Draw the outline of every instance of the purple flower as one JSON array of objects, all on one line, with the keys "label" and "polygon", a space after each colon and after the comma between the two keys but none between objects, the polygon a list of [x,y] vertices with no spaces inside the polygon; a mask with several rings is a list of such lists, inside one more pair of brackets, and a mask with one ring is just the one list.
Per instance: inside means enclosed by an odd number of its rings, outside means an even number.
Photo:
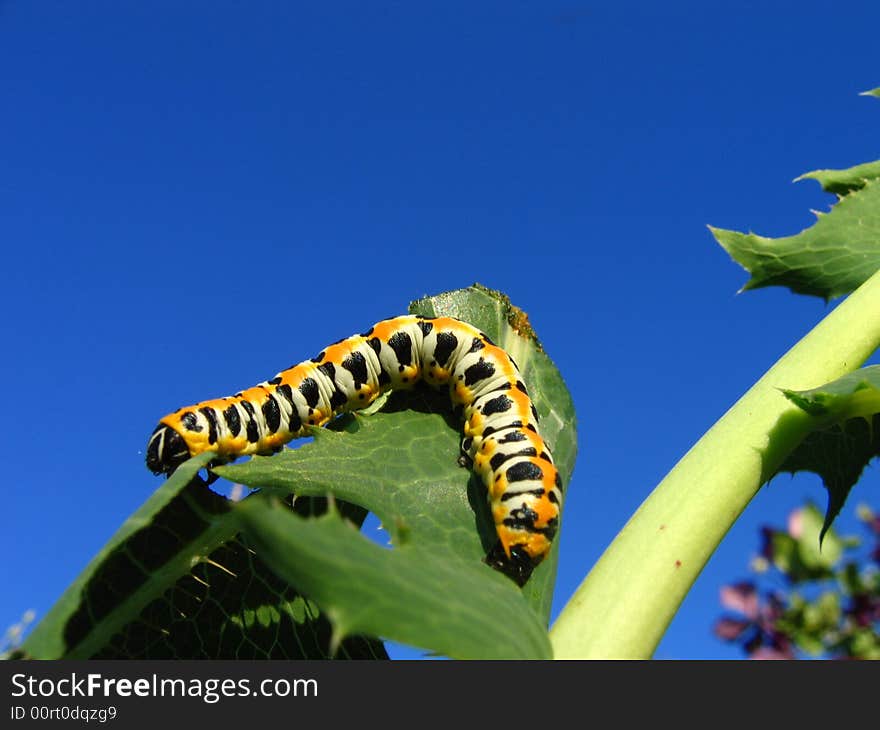
[{"label": "purple flower", "polygon": [[745,581],[722,587],[720,593],[720,601],[723,606],[731,611],[735,611],[743,615],[749,619],[754,620],[758,614],[758,596],[754,584],[748,581]]},{"label": "purple flower", "polygon": [[713,631],[718,638],[730,642],[737,641],[741,642],[745,651],[754,659],[795,659],[790,639],[776,627],[777,622],[784,612],[784,603],[774,594],[768,595],[765,601],[761,601],[755,585],[747,580],[723,587],[720,592],[720,600],[723,606],[737,615],[724,615],[714,624]]},{"label": "purple flower", "polygon": [[790,648],[781,649],[769,647],[762,647],[752,652],[749,659],[758,660],[790,660],[795,658]]}]

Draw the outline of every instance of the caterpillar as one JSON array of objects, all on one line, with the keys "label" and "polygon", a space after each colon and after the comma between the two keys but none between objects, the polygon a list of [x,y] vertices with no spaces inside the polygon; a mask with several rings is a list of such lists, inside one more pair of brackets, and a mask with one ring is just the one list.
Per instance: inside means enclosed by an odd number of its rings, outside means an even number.
[{"label": "caterpillar", "polygon": [[452,403],[462,408],[463,423],[462,455],[487,487],[489,505],[498,539],[485,561],[523,586],[536,566],[547,556],[558,527],[562,497],[561,480],[548,447],[538,429],[539,418],[514,360],[482,331],[456,318],[407,315],[383,320],[366,331],[330,345],[313,358],[282,371],[273,378],[234,395],[181,408],[162,418],[150,437],[146,452],[146,465],[156,474],[170,474],[189,458],[210,449],[218,454],[217,464],[245,455],[274,453],[292,439],[305,435],[306,426],[321,426],[341,412],[362,409],[387,390],[409,388],[421,380],[435,387],[448,386]]}]

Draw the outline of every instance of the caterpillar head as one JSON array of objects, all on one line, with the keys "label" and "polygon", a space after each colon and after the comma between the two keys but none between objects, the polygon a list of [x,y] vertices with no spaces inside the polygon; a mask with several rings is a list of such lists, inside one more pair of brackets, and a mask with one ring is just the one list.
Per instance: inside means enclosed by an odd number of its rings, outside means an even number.
[{"label": "caterpillar head", "polygon": [[525,547],[521,545],[515,545],[510,548],[510,556],[507,555],[499,540],[485,558],[487,564],[506,575],[521,587],[526,583],[535,567],[542,562],[544,554],[534,557],[530,555]]},{"label": "caterpillar head", "polygon": [[170,475],[173,471],[190,457],[190,452],[182,436],[170,426],[163,424],[159,424],[152,434],[147,447],[146,458],[146,466],[155,474],[163,474]]}]

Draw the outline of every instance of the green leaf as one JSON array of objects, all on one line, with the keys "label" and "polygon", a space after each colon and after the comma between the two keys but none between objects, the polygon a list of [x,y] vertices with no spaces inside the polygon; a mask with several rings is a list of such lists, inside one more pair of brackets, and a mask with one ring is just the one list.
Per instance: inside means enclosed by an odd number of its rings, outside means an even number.
[{"label": "green leaf", "polygon": [[867,591],[868,587],[859,569],[859,565],[855,562],[848,562],[839,573],[837,577],[841,590],[845,595],[854,596]]},{"label": "green leaf", "polygon": [[854,631],[850,640],[850,656],[861,659],[872,660],[876,660],[880,659],[880,636],[869,627],[865,627]]},{"label": "green leaf", "polygon": [[880,87],[867,91],[863,92],[859,95],[868,96],[872,96],[880,98]]},{"label": "green leaf", "polygon": [[[336,426],[343,431],[315,430],[314,442],[267,457],[255,457],[246,463],[219,467],[216,472],[232,480],[279,494],[328,495],[362,506],[378,516],[396,550],[409,549],[461,566],[455,570],[468,579],[447,585],[443,595],[447,605],[466,612],[473,605],[488,608],[469,580],[473,570],[490,586],[502,577],[483,563],[483,557],[497,540],[482,481],[458,464],[462,423],[451,407],[447,393],[424,387],[392,394],[377,413],[346,415]],[[534,338],[525,315],[500,296],[479,286],[417,301],[410,310],[428,316],[452,315],[479,327],[516,359],[541,419],[542,434],[550,446],[565,486],[573,470],[576,447],[574,407],[558,372]],[[550,555],[535,571],[522,590],[527,602],[515,603],[518,612],[528,605],[544,626],[548,620],[557,560],[558,539]],[[442,652],[454,650],[458,629],[439,641],[434,617],[423,616],[424,637],[408,636],[415,645]],[[346,586],[327,576],[323,577],[333,588],[321,593],[326,602],[316,601],[329,615],[336,615],[347,601]],[[403,607],[409,599],[391,575],[379,575],[376,590]],[[436,579],[427,568],[411,579],[433,587]],[[392,613],[379,633],[388,638],[395,630]],[[371,546],[358,543],[351,548],[367,551],[368,558],[375,556]],[[508,580],[515,595],[519,590]],[[499,651],[488,647],[483,652]]]},{"label": "green leaf", "polygon": [[[316,607],[269,571],[239,534],[239,526],[227,499],[212,492],[196,473],[215,456],[209,452],[186,462],[122,526],[30,634],[19,654],[38,659],[74,658],[150,659],[165,658],[324,658],[330,656],[331,626]],[[377,642],[355,637],[339,648],[338,657],[386,657],[383,647]],[[317,507],[303,499],[301,509]]]},{"label": "green leaf", "polygon": [[368,540],[335,512],[316,519],[301,519],[274,501],[250,499],[238,508],[248,538],[274,571],[326,608],[338,639],[353,633],[366,633],[433,650],[453,658],[470,659],[550,658],[551,652],[546,631],[511,581],[499,574],[489,574],[477,564],[409,542],[389,551]]},{"label": "green leaf", "polygon": [[772,557],[773,564],[794,584],[829,579],[834,576],[833,569],[841,559],[844,549],[844,542],[832,528],[819,543],[823,525],[823,515],[813,504],[808,504],[792,516],[798,527],[795,534],[778,530],[771,533]]},{"label": "green leaf", "polygon": [[825,591],[811,602],[798,595],[793,595],[790,606],[776,626],[790,635],[800,649],[815,656],[822,655],[839,642],[840,632],[840,624],[842,612],[839,595],[832,591]]},{"label": "green leaf", "polygon": [[828,530],[820,544],[820,538],[825,527],[822,513],[812,504],[807,504],[800,512],[800,532],[796,539],[800,562],[812,570],[829,574],[832,569],[837,565],[843,555],[844,549],[844,543],[834,530]]},{"label": "green leaf", "polygon": [[795,179],[795,182],[806,179],[818,180],[824,191],[843,196],[855,190],[862,188],[870,181],[880,177],[880,160],[862,164],[846,169],[828,169],[816,170],[806,173]]},{"label": "green leaf", "polygon": [[815,418],[815,428],[785,460],[779,471],[795,472],[805,470],[819,474],[829,494],[829,502],[820,536],[820,541],[844,504],[851,489],[870,460],[880,454],[880,366],[874,365],[857,370],[821,387],[803,391],[783,390],[785,396],[803,410]]},{"label": "green leaf", "polygon": [[869,419],[880,411],[880,365],[871,365],[849,373],[831,382],[813,389],[799,391],[783,389],[784,395],[801,409],[814,416],[823,417],[828,425],[852,418],[860,418]]},{"label": "green leaf", "polygon": [[[729,255],[752,274],[743,291],[768,286],[786,286],[796,293],[815,295],[827,300],[853,291],[880,268],[880,181],[872,179],[842,197],[828,214],[819,214],[815,224],[793,236],[773,238],[710,227],[712,234]],[[808,174],[834,185],[830,178],[821,172]]]}]

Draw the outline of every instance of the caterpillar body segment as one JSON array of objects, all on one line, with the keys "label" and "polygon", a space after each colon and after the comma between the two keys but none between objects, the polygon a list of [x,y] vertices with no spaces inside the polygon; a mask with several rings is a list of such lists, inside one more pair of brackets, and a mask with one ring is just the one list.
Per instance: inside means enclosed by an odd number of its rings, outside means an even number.
[{"label": "caterpillar body segment", "polygon": [[486,560],[522,585],[548,552],[558,526],[562,498],[560,478],[548,447],[538,431],[538,416],[513,358],[477,328],[451,317],[428,318],[408,315],[383,320],[365,332],[330,345],[314,358],[282,371],[272,379],[234,395],[182,408],[162,418],[150,439],[145,460],[152,472],[169,474],[190,457],[211,449],[218,454],[218,464],[244,455],[276,453],[286,442],[303,435],[306,427],[323,425],[338,413],[365,408],[385,391],[411,387],[421,379],[434,387],[448,387],[453,403],[461,407],[464,422],[462,449],[487,488],[489,503],[499,541]]}]

